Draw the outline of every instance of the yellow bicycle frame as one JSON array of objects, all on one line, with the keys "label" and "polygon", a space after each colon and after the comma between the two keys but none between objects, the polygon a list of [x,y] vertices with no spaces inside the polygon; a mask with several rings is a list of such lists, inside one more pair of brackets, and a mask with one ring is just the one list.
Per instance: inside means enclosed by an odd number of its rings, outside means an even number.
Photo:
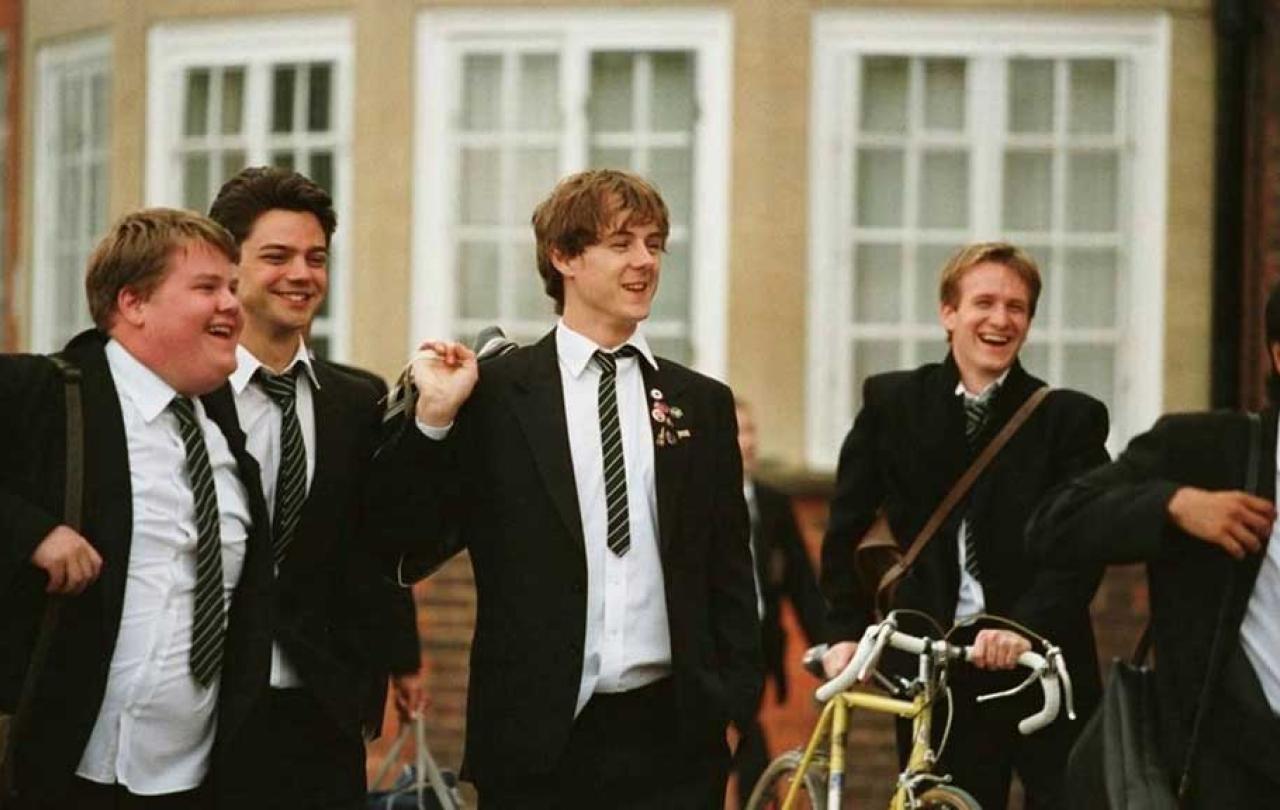
[{"label": "yellow bicycle frame", "polygon": [[[830,728],[829,778],[827,807],[832,809],[840,807],[845,768],[845,742],[850,712],[856,707],[883,714],[893,714],[913,721],[913,743],[905,773],[914,773],[932,769],[930,742],[933,695],[927,690],[908,701],[887,697],[879,694],[851,690],[838,695],[827,703],[812,734],[783,803],[782,810],[792,810],[800,786],[811,762],[826,732]],[[890,810],[907,810],[907,793],[904,785],[898,784],[889,806]]]}]

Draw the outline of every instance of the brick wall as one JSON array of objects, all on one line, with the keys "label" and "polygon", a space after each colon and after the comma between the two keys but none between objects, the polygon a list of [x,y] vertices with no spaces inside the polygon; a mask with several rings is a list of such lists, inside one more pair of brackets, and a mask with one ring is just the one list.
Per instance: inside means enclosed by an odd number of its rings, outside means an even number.
[{"label": "brick wall", "polygon": [[[441,766],[456,769],[461,762],[469,644],[475,611],[470,562],[464,554],[415,589],[424,659],[428,667],[428,684],[434,703],[428,714],[428,744]],[[1146,618],[1146,581],[1140,565],[1109,569],[1093,605],[1101,659],[1104,663],[1130,652]],[[891,718],[863,714],[855,718],[851,736],[849,779],[856,807],[885,805],[897,770]],[[780,705],[768,694],[761,718],[774,752],[804,744],[817,717],[807,685],[817,685],[813,678],[798,667],[804,638],[792,613],[783,615],[789,631],[790,682],[795,684],[787,702]],[[827,508],[824,496],[796,497],[796,513],[813,559],[817,559]],[[397,728],[393,713],[388,711],[386,735],[370,747],[369,772],[373,774]]]}]

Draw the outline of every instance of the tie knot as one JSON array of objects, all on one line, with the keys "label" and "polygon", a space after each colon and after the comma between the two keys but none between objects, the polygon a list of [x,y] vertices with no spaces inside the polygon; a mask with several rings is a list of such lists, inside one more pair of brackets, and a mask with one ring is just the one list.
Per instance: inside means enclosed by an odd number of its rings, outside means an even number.
[{"label": "tie knot", "polygon": [[180,426],[185,430],[196,426],[196,420],[194,404],[190,398],[180,395],[174,397],[169,403],[168,408],[176,417]]},{"label": "tie knot", "polygon": [[976,397],[964,396],[964,407],[966,419],[966,437],[972,439],[979,433],[984,424],[989,413],[994,396],[999,386],[992,385],[980,395]]},{"label": "tie knot", "polygon": [[274,402],[283,408],[290,406],[296,400],[298,363],[279,375],[272,374],[261,366],[255,373],[254,378],[257,382]]},{"label": "tie knot", "polygon": [[639,355],[639,350],[627,343],[614,352],[610,352],[603,350],[597,350],[592,357],[604,374],[611,375],[616,373],[617,360],[624,358],[635,357]]}]

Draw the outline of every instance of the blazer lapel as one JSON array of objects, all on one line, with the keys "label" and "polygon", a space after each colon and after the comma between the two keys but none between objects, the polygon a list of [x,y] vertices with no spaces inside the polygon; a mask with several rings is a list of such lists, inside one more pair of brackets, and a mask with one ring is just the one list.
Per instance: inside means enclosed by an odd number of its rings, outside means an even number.
[{"label": "blazer lapel", "polygon": [[547,490],[570,536],[580,549],[586,550],[569,443],[564,401],[553,330],[531,348],[522,379],[517,377],[512,390],[512,405],[534,456],[535,462]]},{"label": "blazer lapel", "polygon": [[101,577],[102,617],[106,639],[114,639],[118,629],[127,577],[132,531],[132,501],[127,442],[118,395],[105,355],[105,336],[94,329],[76,337],[68,346],[65,356],[81,369],[85,446],[85,478],[89,483],[84,487],[86,532],[104,559]]},{"label": "blazer lapel", "polygon": [[[700,438],[692,435],[672,443],[660,438],[663,427],[652,414],[661,412],[662,406],[681,409],[684,381],[672,373],[662,360],[658,360],[658,368],[653,369],[641,358],[640,363],[645,382],[646,400],[650,414],[650,423],[654,444],[655,484],[657,494],[659,547],[664,556],[674,536],[680,532],[679,516],[690,452],[690,443]],[[697,421],[692,414],[685,414],[679,421],[689,424]]]}]

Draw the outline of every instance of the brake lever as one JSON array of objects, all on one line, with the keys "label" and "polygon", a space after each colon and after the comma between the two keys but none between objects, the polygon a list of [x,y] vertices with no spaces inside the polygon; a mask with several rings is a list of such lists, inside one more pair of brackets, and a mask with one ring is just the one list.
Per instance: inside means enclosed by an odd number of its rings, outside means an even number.
[{"label": "brake lever", "polygon": [[1076,720],[1077,716],[1074,709],[1073,688],[1071,679],[1061,649],[1055,646],[1050,646],[1045,653],[1045,658],[1050,663],[1057,674],[1062,685],[1066,700],[1067,715],[1069,719]]},{"label": "brake lever", "polygon": [[865,683],[870,672],[879,661],[892,633],[896,630],[896,624],[890,620],[886,620],[879,627],[873,646],[871,654],[864,661],[857,674],[856,679],[858,683]]},{"label": "brake lever", "polygon": [[976,702],[981,703],[989,701],[1013,696],[1025,690],[1037,680],[1042,674],[1041,669],[1033,669],[1021,683],[1009,689],[978,696]]}]

